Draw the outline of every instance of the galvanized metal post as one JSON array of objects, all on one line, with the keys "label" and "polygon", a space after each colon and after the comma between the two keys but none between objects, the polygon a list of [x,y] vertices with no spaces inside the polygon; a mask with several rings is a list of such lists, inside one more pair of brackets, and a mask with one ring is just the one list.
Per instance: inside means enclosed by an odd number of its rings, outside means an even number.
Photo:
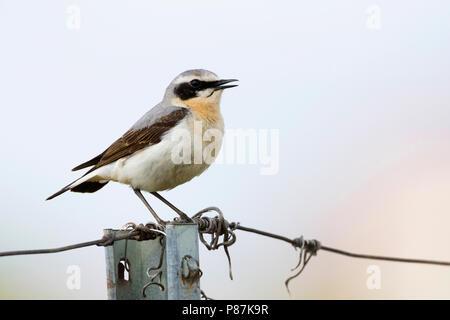
[{"label": "galvanized metal post", "polygon": [[[196,300],[200,299],[199,279],[201,272],[199,268],[198,237],[198,229],[196,224],[174,224],[166,225],[165,247],[160,237],[154,240],[137,241],[133,240],[122,240],[116,241],[110,246],[105,247],[108,299],[116,300],[137,299],[159,300],[176,299],[187,299]],[[105,229],[103,234],[108,235],[114,232],[118,235],[129,231]],[[160,262],[161,254],[163,254],[160,269],[156,268]],[[142,292],[145,287],[145,298]]]},{"label": "galvanized metal post", "polygon": [[167,239],[166,248],[168,300],[181,300],[185,299],[200,300],[200,288],[199,283],[201,272],[199,265],[198,230],[197,224],[169,224],[166,229]]}]

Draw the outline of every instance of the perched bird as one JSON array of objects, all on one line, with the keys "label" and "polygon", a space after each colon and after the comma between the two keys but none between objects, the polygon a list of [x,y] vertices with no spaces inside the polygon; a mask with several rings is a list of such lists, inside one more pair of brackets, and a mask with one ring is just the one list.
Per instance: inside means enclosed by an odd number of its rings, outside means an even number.
[{"label": "perched bird", "polygon": [[[205,70],[199,69],[185,71],[176,77],[167,88],[163,100],[140,118],[126,133],[103,152],[90,160],[75,167],[73,171],[91,167],[84,175],[46,199],[49,200],[67,191],[86,193],[93,193],[105,186],[110,181],[119,182],[130,186],[160,224],[164,224],[143,196],[141,190],[147,191],[162,201],[180,215],[183,220],[191,221],[188,216],[156,192],[171,189],[190,180],[205,171],[211,163],[194,161],[179,163],[173,160],[173,152],[179,150],[192,150],[195,139],[194,134],[196,124],[200,123],[202,132],[213,129],[223,134],[224,128],[224,123],[220,110],[220,102],[223,89],[237,86],[227,84],[237,79],[221,80],[215,73]],[[191,139],[178,139],[179,131],[187,132]],[[215,142],[219,149],[223,140],[220,135]]]}]

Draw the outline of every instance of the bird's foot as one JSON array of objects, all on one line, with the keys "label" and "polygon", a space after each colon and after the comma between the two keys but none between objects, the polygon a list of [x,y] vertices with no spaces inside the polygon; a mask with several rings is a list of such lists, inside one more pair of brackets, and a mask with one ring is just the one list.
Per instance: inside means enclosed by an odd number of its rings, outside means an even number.
[{"label": "bird's foot", "polygon": [[193,223],[194,221],[186,214],[180,211],[181,212],[176,212],[178,213],[180,217],[178,217],[174,218],[174,222],[177,223]]},{"label": "bird's foot", "polygon": [[161,225],[165,227],[170,221],[165,221],[161,219],[160,219],[156,222],[160,225]]}]

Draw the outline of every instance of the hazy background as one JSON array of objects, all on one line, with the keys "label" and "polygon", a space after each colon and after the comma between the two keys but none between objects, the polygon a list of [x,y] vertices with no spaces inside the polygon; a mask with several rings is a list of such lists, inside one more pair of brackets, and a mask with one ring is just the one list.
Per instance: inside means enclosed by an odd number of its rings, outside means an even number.
[{"label": "hazy background", "polygon": [[[79,176],[69,169],[101,152],[161,98],[166,85],[179,73],[190,68],[207,68],[226,78],[240,78],[240,87],[225,92],[221,105],[227,128],[280,129],[280,169],[277,175],[261,176],[258,165],[213,165],[203,176],[162,195],[190,214],[212,204],[221,207],[229,220],[286,235],[320,239],[326,245],[357,252],[432,259],[450,260],[450,59],[449,1],[199,1],[47,1],[0,1],[0,34],[1,180],[0,251],[58,246],[100,238],[103,228],[117,228],[130,221],[145,222],[152,220],[142,204],[127,186],[112,183],[94,195],[68,193],[47,203],[43,199]],[[283,285],[298,257],[291,245],[239,231],[236,244],[231,249],[235,281],[229,280],[227,262],[223,251],[209,252],[201,247],[202,289],[213,298],[307,299],[312,298],[427,298],[450,299],[450,268],[359,260],[320,251],[301,276],[291,282],[291,297]],[[0,298],[106,299],[104,249],[92,247],[58,254],[0,258]],[[68,290],[66,269],[73,264],[81,267],[81,290]],[[381,272],[381,290],[369,290],[366,285],[369,265],[379,265]],[[366,27],[368,6],[378,5],[381,10],[381,29],[375,30]],[[67,6],[78,5],[81,11],[80,29],[67,28]],[[149,195],[153,207],[166,219],[175,215]]]}]

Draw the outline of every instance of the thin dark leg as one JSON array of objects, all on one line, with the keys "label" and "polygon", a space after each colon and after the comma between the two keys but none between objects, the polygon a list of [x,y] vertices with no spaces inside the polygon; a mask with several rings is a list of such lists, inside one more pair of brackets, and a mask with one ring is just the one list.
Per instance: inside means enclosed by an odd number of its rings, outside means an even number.
[{"label": "thin dark leg", "polygon": [[158,193],[156,192],[151,192],[152,196],[153,195],[167,205],[178,214],[179,214],[183,221],[192,222],[192,219],[183,212],[176,207],[163,197]]},{"label": "thin dark leg", "polygon": [[141,200],[154,217],[159,224],[164,225],[167,223],[165,222],[161,219],[159,217],[153,209],[146,200],[139,189],[133,189],[133,190],[135,193]]}]

